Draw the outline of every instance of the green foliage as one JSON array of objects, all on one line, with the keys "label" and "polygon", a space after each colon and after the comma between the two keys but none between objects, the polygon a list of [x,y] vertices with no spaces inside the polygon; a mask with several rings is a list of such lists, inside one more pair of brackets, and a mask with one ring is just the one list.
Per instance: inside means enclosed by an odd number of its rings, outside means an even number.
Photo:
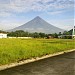
[{"label": "green foliage", "polygon": [[58,38],[58,34],[56,33],[55,33],[51,35],[55,38]]},{"label": "green foliage", "polygon": [[41,38],[47,37],[45,36],[48,34],[43,33],[40,32],[39,34]]},{"label": "green foliage", "polygon": [[8,64],[13,62],[17,62],[22,60],[31,58],[38,57],[45,55],[54,53],[66,50],[73,49],[75,48],[74,44],[75,46],[75,40],[69,39],[21,39],[15,38],[17,39],[0,39],[0,65],[4,64]]},{"label": "green foliage", "polygon": [[8,36],[15,37],[25,37],[29,36],[29,33],[27,32],[22,31],[24,30],[18,30],[14,32],[10,32],[9,31]]},{"label": "green foliage", "polygon": [[59,32],[58,36],[59,34],[59,36],[63,34],[60,32]]},{"label": "green foliage", "polygon": [[58,38],[58,34],[57,33],[51,34],[47,34],[40,32],[41,33],[36,32],[32,33],[26,32],[22,30],[18,30],[14,32],[10,32],[9,31],[8,36],[15,37],[29,37],[40,38],[44,38],[50,36],[55,37],[53,38]]},{"label": "green foliage", "polygon": [[69,35],[71,34],[67,31],[65,31],[64,30],[63,35]]},{"label": "green foliage", "polygon": [[[8,37],[27,37],[40,38],[47,38],[51,37],[54,38],[58,38],[58,36],[64,35],[64,37],[62,38],[67,39],[72,39],[72,35],[71,37],[73,30],[72,28],[70,31],[64,31],[63,33],[59,32],[57,35],[57,33],[47,34],[40,32],[41,33],[36,32],[32,33],[26,31],[20,30],[19,30],[12,32],[7,32],[0,30],[0,33],[7,33]],[[66,36],[67,35],[69,36]]]},{"label": "green foliage", "polygon": [[66,39],[72,39],[72,35],[73,29],[69,31],[64,31],[63,34],[63,38]]},{"label": "green foliage", "polygon": [[35,38],[39,38],[40,37],[39,33],[35,32],[34,34],[33,32],[33,37]]}]

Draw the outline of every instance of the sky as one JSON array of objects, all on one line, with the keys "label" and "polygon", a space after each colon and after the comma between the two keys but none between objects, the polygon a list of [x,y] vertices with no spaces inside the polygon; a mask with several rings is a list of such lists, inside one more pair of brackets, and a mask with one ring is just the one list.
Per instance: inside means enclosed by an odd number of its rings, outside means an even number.
[{"label": "sky", "polygon": [[75,18],[74,11],[74,6],[75,8],[74,3],[75,0],[0,0],[0,30],[7,30],[17,27],[26,23],[31,20],[37,16],[41,17],[43,19],[49,23],[55,26],[66,30],[71,30],[69,29],[73,28],[74,22],[75,21],[74,16]]}]

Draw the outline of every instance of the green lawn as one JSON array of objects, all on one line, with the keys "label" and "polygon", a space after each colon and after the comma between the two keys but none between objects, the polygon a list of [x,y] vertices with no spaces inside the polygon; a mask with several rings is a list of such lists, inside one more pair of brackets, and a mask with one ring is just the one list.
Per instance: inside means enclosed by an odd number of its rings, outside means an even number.
[{"label": "green lawn", "polygon": [[63,51],[66,50],[75,49],[75,45],[74,47],[75,43],[75,40],[71,39],[0,39],[0,65],[7,64],[14,62],[17,62],[22,60],[36,57],[40,57],[44,55],[51,54],[57,52]]}]

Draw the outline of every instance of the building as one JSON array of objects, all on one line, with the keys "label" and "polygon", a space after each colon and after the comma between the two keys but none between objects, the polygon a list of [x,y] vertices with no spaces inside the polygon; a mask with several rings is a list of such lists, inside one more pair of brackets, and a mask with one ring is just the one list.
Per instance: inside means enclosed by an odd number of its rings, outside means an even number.
[{"label": "building", "polygon": [[3,33],[0,33],[0,38],[7,38],[7,34]]},{"label": "building", "polygon": [[53,39],[53,36],[47,36],[47,39]]},{"label": "building", "polygon": [[68,34],[64,34],[57,37],[59,38],[68,39],[75,39],[75,27],[74,25],[73,30],[72,28],[69,32],[68,30]]}]

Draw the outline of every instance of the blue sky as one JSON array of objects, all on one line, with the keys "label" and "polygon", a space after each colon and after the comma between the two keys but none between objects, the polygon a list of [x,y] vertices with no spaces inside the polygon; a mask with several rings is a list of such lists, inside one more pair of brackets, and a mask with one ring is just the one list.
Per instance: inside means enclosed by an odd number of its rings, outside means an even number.
[{"label": "blue sky", "polygon": [[74,16],[74,0],[0,0],[0,30],[6,30],[14,28],[19,26],[29,21],[37,16],[39,16],[45,20],[49,23],[57,27],[59,27],[63,29],[68,30],[72,28],[74,24],[74,19],[75,21]]}]

